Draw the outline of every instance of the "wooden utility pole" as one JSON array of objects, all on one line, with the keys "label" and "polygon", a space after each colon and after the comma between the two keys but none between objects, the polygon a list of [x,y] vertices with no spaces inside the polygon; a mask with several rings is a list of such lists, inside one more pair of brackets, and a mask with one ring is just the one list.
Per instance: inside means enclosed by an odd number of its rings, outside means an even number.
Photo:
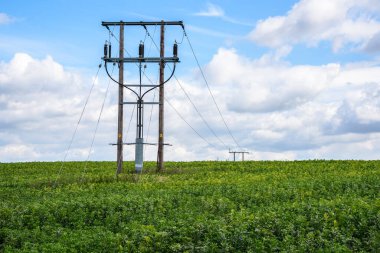
[{"label": "wooden utility pole", "polygon": [[122,172],[123,168],[123,101],[123,90],[124,88],[122,84],[124,83],[123,72],[124,74],[124,61],[123,63],[124,55],[124,26],[122,23],[120,26],[119,53],[119,60],[120,58],[119,67],[119,86],[118,107],[118,123],[117,144],[117,173],[115,174],[119,174]]},{"label": "wooden utility pole", "polygon": [[[163,84],[165,80],[164,79],[164,74],[165,62],[161,59],[160,66],[160,73],[159,71],[160,77],[159,98],[159,130],[158,151],[158,155],[157,159],[158,159],[157,163],[158,167],[157,168],[158,172],[162,172],[164,168],[164,114],[164,86]],[[160,46],[160,58],[164,60],[164,33],[165,25],[164,27],[164,22],[162,19],[161,24]]]}]

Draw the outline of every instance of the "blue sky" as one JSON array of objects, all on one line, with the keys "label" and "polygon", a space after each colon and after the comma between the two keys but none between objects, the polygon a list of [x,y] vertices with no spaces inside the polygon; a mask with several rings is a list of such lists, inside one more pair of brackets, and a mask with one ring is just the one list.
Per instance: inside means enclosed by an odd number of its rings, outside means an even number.
[{"label": "blue sky", "polygon": [[[238,5],[233,1],[220,1],[216,6],[210,2],[196,1],[92,1],[2,1],[1,6],[2,12],[8,14],[13,21],[9,24],[1,27],[2,37],[15,43],[5,46],[0,49],[5,59],[10,59],[13,54],[22,50],[36,57],[43,57],[48,53],[61,63],[70,66],[83,66],[90,67],[92,62],[97,58],[102,47],[102,42],[107,35],[100,25],[101,21],[107,20],[112,21],[124,20],[128,21],[153,20],[183,20],[192,35],[195,45],[203,45],[199,50],[200,59],[209,60],[219,47],[226,44],[230,37],[236,37],[233,42],[240,46],[242,51],[252,56],[258,55],[264,48],[257,48],[251,43],[247,43],[244,38],[252,29],[257,21],[271,15],[276,15],[286,12],[295,1],[266,1],[265,5],[260,1],[240,1]],[[222,9],[226,18],[209,16],[195,15],[208,12],[211,5]],[[221,36],[204,36],[211,32]],[[191,27],[198,32],[191,32]]]},{"label": "blue sky", "polygon": [[[84,66],[90,67],[93,59],[97,58],[102,45],[94,42],[101,41],[105,38],[105,32],[99,24],[104,20],[167,20],[183,20],[189,28],[189,33],[197,46],[199,57],[206,62],[208,61],[220,46],[233,46],[242,54],[252,57],[258,57],[269,49],[253,43],[246,39],[247,34],[253,29],[258,21],[273,16],[285,15],[297,1],[226,1],[219,1],[215,3],[204,1],[145,1],[141,2],[135,1],[76,1],[19,1],[2,1],[1,6],[2,12],[8,15],[12,20],[11,24],[1,26],[2,37],[5,45],[0,48],[4,60],[9,59],[17,52],[21,50],[35,57],[43,57],[47,54],[52,55],[58,62],[70,66],[80,67]],[[364,60],[372,59],[372,55],[362,54],[345,50],[332,54],[328,42],[317,47],[308,47],[304,45],[297,45],[292,54],[288,56],[288,60],[294,63],[320,64],[337,61],[346,62],[359,59]],[[206,15],[214,8],[222,12],[221,16]]]},{"label": "blue sky", "polygon": [[[102,52],[104,41],[108,39],[108,32],[101,25],[101,21],[128,21],[183,20],[189,37],[215,97],[229,126],[241,147],[251,152],[249,159],[379,159],[376,151],[380,146],[380,66],[380,3],[375,0],[344,0],[196,1],[40,1],[5,1],[0,2],[0,161],[61,160],[63,156],[95,76]],[[222,144],[209,130],[174,80],[167,84],[167,98],[182,115],[208,142],[201,140],[180,118],[170,106],[166,107],[167,140],[175,146],[167,150],[167,160],[232,159],[225,147],[237,148],[223,124],[185,39],[179,49],[181,62],[176,73],[178,79],[211,127],[226,145]],[[98,78],[83,121],[68,159],[81,160],[86,158],[108,82],[103,68]],[[115,138],[116,87],[111,84],[91,158],[95,160],[113,160],[115,150],[107,145]],[[126,29],[126,49],[133,54],[140,40],[144,40],[145,34],[141,28]],[[167,53],[175,40],[180,41],[184,33],[178,28],[171,27],[166,30]],[[146,138],[156,139],[156,112],[154,108],[150,133]],[[127,79],[136,80],[136,70],[133,66],[126,69]],[[144,42],[152,55],[157,54],[149,38]],[[155,160],[155,149],[147,149],[146,159]],[[151,27],[149,31],[158,44],[158,28]],[[156,69],[149,67],[149,76],[156,81]],[[127,107],[125,118],[127,123],[133,110]],[[131,129],[126,141],[133,141],[134,135]],[[117,42],[112,39],[113,51],[117,51]],[[126,154],[134,153],[129,146]],[[150,114],[150,108],[146,108],[146,115]],[[134,99],[128,95],[126,99]]]}]

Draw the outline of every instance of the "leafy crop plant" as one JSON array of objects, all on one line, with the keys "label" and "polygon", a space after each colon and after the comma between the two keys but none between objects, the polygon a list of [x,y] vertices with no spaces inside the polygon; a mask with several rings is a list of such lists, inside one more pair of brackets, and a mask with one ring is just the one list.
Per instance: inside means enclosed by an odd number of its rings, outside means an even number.
[{"label": "leafy crop plant", "polygon": [[146,163],[146,170],[140,175],[133,174],[133,163],[125,162],[127,172],[114,179],[115,162],[89,162],[84,172],[84,162],[66,162],[62,173],[58,173],[61,163],[40,162],[32,163],[0,163],[0,252],[353,252],[380,252],[380,161],[324,161],[271,162],[167,162],[165,173],[155,174],[155,163]]}]

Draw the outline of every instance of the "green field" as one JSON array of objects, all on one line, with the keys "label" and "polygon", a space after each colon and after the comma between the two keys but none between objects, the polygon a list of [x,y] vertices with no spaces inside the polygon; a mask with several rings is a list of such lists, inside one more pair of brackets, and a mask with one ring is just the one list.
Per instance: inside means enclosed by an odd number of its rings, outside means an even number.
[{"label": "green field", "polygon": [[0,251],[9,252],[282,252],[344,252],[349,251],[380,252],[380,161],[298,161],[290,162],[167,162],[165,173],[155,174],[153,163],[145,163],[146,169],[142,175],[133,174],[133,163],[124,163],[128,171],[115,179],[115,162],[89,162],[86,170],[83,162],[67,162],[59,174],[61,163],[0,163]]}]

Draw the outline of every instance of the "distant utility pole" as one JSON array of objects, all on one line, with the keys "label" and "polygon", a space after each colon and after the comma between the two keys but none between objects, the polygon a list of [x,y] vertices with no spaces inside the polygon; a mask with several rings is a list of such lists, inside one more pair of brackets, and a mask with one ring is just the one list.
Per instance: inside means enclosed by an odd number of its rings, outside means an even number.
[{"label": "distant utility pole", "polygon": [[[157,171],[163,171],[163,145],[169,145],[164,143],[164,84],[170,80],[174,74],[176,65],[179,61],[178,55],[178,47],[176,42],[173,46],[173,57],[164,57],[164,32],[165,26],[170,25],[181,26],[184,30],[183,21],[139,22],[128,22],[120,21],[118,22],[102,22],[102,26],[105,26],[113,36],[109,26],[120,26],[119,53],[119,57],[114,58],[111,54],[111,44],[106,42],[104,46],[104,57],[102,57],[107,74],[109,78],[119,85],[118,114],[118,126],[117,143],[111,145],[117,145],[117,175],[122,172],[123,154],[123,145],[135,145],[135,169],[137,173],[141,173],[143,166],[143,145],[157,145],[157,143],[144,143],[143,134],[143,110],[144,104],[159,104],[159,132],[157,160],[158,164]],[[160,57],[144,57],[144,44],[140,42],[139,49],[139,57],[124,57],[124,26],[142,26],[148,34],[147,26],[154,26],[161,25]],[[123,108],[124,104],[133,104],[137,105],[136,141],[133,143],[123,143]],[[152,84],[142,84],[142,63],[159,63],[160,69],[160,82],[158,85]],[[138,65],[139,69],[139,84],[130,84],[124,83],[123,75],[124,71],[124,63],[134,63]],[[147,102],[143,100],[144,96],[155,88],[159,88],[159,102]],[[107,66],[108,63],[118,64],[119,68],[119,80],[117,81],[110,75]],[[123,97],[123,91],[124,87],[136,95],[138,101],[134,102],[124,102]],[[164,68],[166,63],[173,63],[172,73],[168,79],[164,81]]]},{"label": "distant utility pole", "polygon": [[229,153],[232,153],[234,158],[234,161],[236,161],[236,154],[241,154],[242,156],[242,161],[244,161],[244,154],[249,154],[249,152],[241,151],[231,151],[230,149]]}]

